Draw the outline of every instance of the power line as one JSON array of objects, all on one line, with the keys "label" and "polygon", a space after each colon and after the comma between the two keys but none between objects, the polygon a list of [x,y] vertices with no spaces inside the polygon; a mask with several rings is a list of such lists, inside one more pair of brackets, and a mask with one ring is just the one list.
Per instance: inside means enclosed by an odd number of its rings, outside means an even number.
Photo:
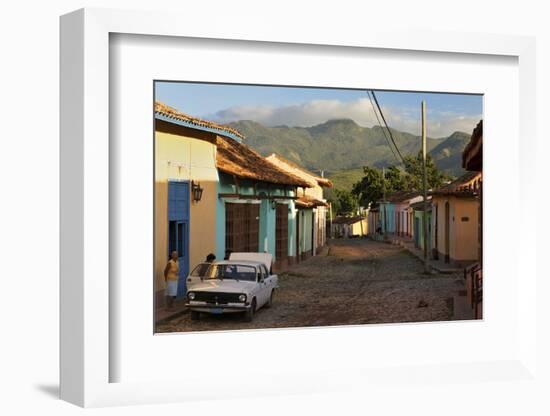
[{"label": "power line", "polygon": [[402,157],[401,160],[400,160],[395,152],[392,147],[384,129],[382,126],[378,115],[374,104],[369,91],[367,91],[367,95],[368,95],[370,101],[379,126],[386,140],[389,147],[398,163],[402,163]]},{"label": "power line", "polygon": [[391,140],[395,147],[404,165],[404,160],[403,156],[399,150],[391,132],[385,118],[377,99],[375,94],[373,90],[371,90],[371,93],[382,118],[390,136]]}]

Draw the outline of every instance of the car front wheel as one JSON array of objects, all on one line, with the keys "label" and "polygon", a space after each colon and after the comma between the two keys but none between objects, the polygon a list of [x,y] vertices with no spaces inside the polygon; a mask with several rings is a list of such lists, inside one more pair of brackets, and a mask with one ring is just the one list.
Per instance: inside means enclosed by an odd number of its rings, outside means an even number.
[{"label": "car front wheel", "polygon": [[252,301],[251,306],[245,313],[245,321],[248,322],[252,322],[256,309],[256,300],[255,297]]},{"label": "car front wheel", "polygon": [[266,308],[270,308],[271,307],[273,302],[274,290],[272,290],[270,294],[270,296],[264,307]]}]

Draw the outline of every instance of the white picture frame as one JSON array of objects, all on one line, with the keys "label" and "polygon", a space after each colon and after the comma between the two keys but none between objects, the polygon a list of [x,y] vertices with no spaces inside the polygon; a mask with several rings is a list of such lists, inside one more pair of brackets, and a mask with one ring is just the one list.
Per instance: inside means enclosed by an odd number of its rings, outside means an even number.
[{"label": "white picture frame", "polygon": [[[172,13],[155,13],[98,9],[83,9],[61,17],[61,328],[61,398],[84,407],[128,404],[169,402],[211,398],[213,394],[196,387],[206,380],[206,375],[195,374],[186,381],[112,382],[111,365],[120,358],[111,347],[114,335],[110,326],[110,312],[117,308],[109,294],[117,288],[112,288],[109,254],[111,238],[110,171],[113,167],[109,149],[110,126],[109,121],[110,79],[109,70],[110,34],[125,34],[263,42],[309,45],[330,45],[336,48],[362,48],[433,52],[444,54],[498,55],[517,58],[519,71],[519,124],[518,143],[533,143],[536,137],[535,79],[535,42],[533,38],[503,35],[386,30],[375,28],[352,28],[329,35],[321,28],[300,32],[296,30],[281,31],[278,24],[266,22],[260,30],[236,32],[225,26],[204,26],[198,21],[187,19],[185,25],[180,24],[185,17]],[[362,389],[391,384],[429,384],[453,380],[465,383],[481,383],[487,380],[537,384],[536,289],[535,251],[529,249],[528,241],[536,241],[536,218],[532,215],[520,215],[519,226],[523,231],[517,242],[518,258],[523,269],[522,284],[517,291],[517,345],[508,357],[493,361],[442,362],[437,364],[419,361],[413,368],[375,367],[351,369],[347,366],[303,373],[269,373],[269,391],[243,379],[236,382],[236,387],[216,397],[246,397],[264,394],[293,394]],[[535,193],[527,173],[536,146],[519,146],[519,177],[517,193],[526,202],[519,210],[524,210]],[[334,336],[334,330],[322,333],[326,337]],[[520,270],[509,270],[515,276]]]}]

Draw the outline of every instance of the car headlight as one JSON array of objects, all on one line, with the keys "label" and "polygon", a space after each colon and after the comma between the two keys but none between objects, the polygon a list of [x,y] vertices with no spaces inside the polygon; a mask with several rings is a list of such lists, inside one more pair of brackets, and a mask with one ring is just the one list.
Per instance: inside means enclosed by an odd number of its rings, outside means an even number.
[{"label": "car headlight", "polygon": [[189,300],[193,300],[195,297],[195,293],[193,292],[189,292],[188,295]]},{"label": "car headlight", "polygon": [[239,295],[239,301],[241,302],[245,302],[247,298],[248,297],[244,294],[240,294],[242,295]]}]

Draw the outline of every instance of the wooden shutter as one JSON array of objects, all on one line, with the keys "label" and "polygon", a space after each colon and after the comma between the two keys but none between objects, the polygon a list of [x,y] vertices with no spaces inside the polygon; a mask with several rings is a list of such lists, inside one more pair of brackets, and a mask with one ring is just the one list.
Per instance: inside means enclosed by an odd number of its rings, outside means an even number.
[{"label": "wooden shutter", "polygon": [[276,209],[276,257],[277,261],[283,260],[287,259],[288,255],[288,208],[286,204],[277,204]]},{"label": "wooden shutter", "polygon": [[226,203],[226,250],[230,250],[234,252],[257,252],[259,244],[259,204],[230,203]]},{"label": "wooden shutter", "polygon": [[235,252],[242,251],[242,246],[241,240],[242,232],[242,226],[240,218],[239,204],[229,203],[225,203],[226,211],[226,250],[237,251]]},{"label": "wooden shutter", "polygon": [[246,251],[251,252],[259,252],[259,226],[260,204],[244,204],[246,211],[244,214],[246,219],[245,229],[246,241]]}]

